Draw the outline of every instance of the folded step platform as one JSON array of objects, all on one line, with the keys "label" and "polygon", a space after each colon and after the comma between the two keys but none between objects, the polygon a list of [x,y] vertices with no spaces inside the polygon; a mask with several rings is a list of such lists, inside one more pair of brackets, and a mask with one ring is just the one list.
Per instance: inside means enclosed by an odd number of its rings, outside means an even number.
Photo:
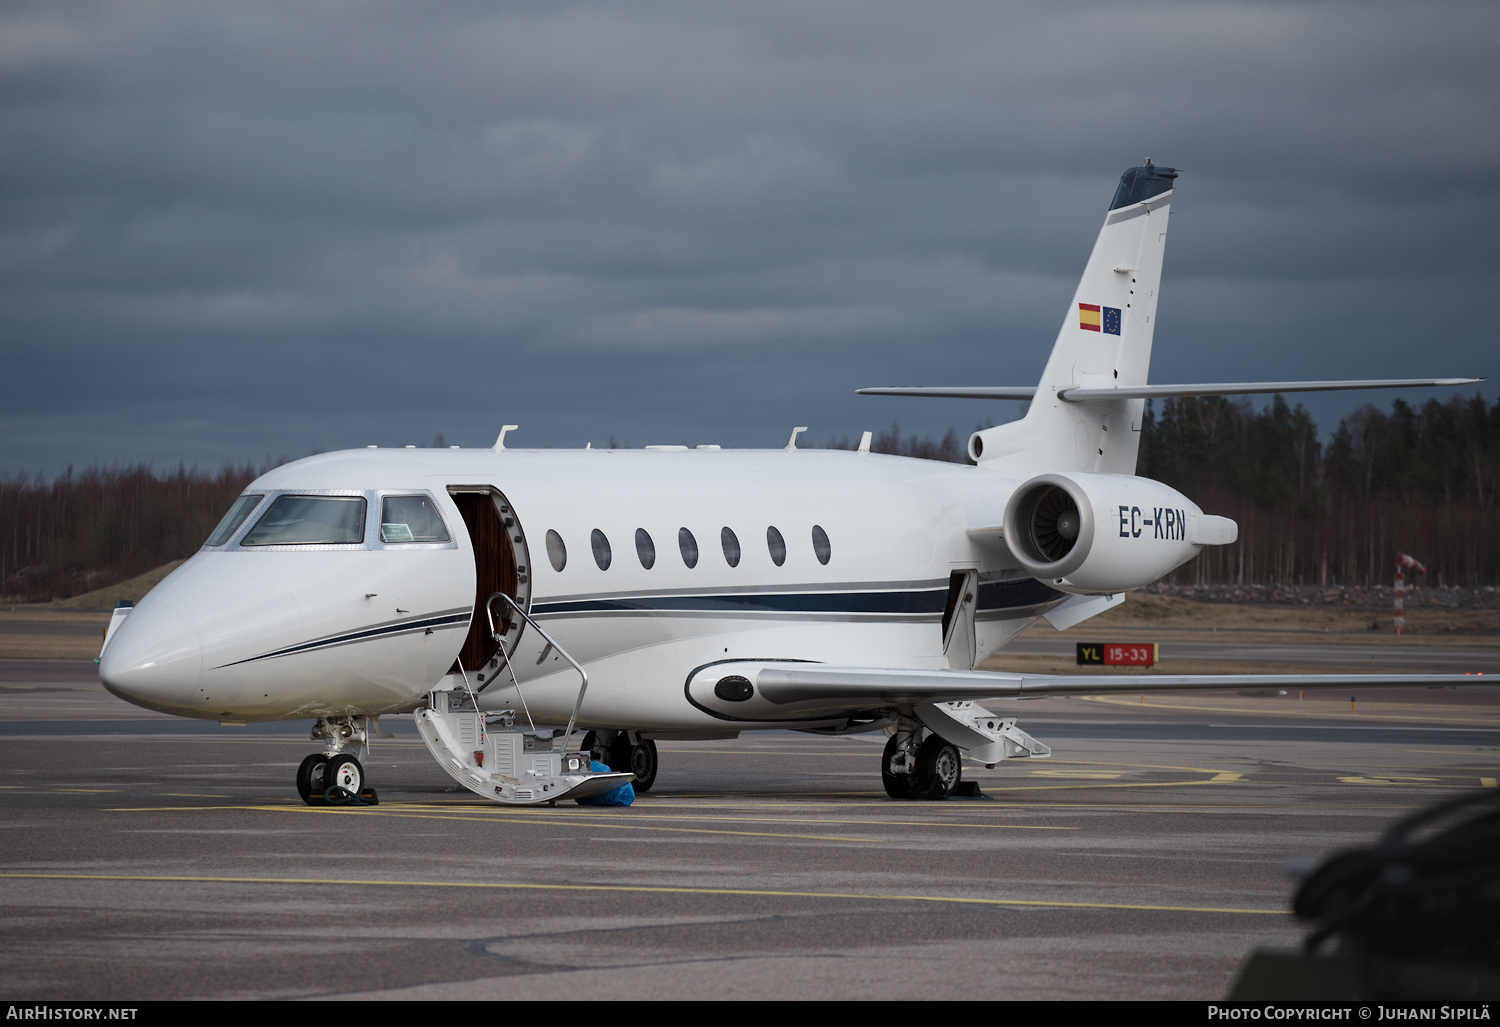
[{"label": "folded step platform", "polygon": [[635,780],[632,773],[592,772],[589,752],[563,752],[552,747],[552,741],[518,730],[489,728],[463,691],[434,691],[430,707],[415,712],[417,730],[435,759],[455,781],[480,797],[508,806],[545,806],[563,799],[579,799],[611,791]]}]

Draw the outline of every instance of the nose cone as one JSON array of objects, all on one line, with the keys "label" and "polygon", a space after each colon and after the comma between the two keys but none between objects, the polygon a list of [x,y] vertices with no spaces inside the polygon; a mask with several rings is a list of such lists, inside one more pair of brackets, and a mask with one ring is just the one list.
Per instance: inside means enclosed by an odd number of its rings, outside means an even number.
[{"label": "nose cone", "polygon": [[136,607],[116,630],[105,648],[100,661],[100,676],[105,687],[115,695],[137,705],[162,712],[179,713],[191,710],[202,673],[202,650],[197,633],[183,617],[160,607]]}]

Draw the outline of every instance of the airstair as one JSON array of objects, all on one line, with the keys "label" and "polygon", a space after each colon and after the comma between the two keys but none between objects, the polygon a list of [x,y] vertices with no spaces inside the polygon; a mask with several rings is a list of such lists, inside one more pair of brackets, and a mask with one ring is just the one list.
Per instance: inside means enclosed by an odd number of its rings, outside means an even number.
[{"label": "airstair", "polygon": [[420,735],[435,759],[456,782],[476,794],[503,805],[522,806],[554,805],[558,800],[583,798],[614,790],[635,779],[631,773],[592,772],[589,751],[567,751],[587,687],[587,675],[582,667],[507,594],[497,591],[484,605],[491,633],[500,644],[501,657],[510,663],[503,636],[497,632],[492,607],[496,598],[502,599],[580,673],[582,683],[559,748],[551,731],[517,728],[513,710],[494,713],[495,723],[488,723],[479,703],[479,696],[460,665],[459,673],[446,675],[430,695],[428,707],[416,711],[415,720]]}]

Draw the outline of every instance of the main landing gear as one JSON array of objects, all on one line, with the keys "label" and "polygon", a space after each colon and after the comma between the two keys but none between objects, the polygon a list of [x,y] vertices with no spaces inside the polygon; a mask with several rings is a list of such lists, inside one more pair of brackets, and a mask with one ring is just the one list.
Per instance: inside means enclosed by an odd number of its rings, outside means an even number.
[{"label": "main landing gear", "polygon": [[327,748],[324,752],[311,754],[303,760],[297,771],[296,784],[299,796],[309,805],[375,805],[379,801],[374,789],[365,786],[365,774],[359,755],[368,758],[370,725],[368,718],[345,717],[321,717],[312,728],[311,739],[324,741]]},{"label": "main landing gear", "polygon": [[598,730],[587,732],[582,748],[591,752],[594,759],[606,764],[614,771],[634,774],[633,789],[638,792],[648,792],[657,776],[658,759],[655,741],[640,737],[639,732]]},{"label": "main landing gear", "polygon": [[983,798],[975,782],[963,782],[961,746],[967,757],[992,769],[1001,760],[1049,757],[1051,750],[1016,726],[1015,718],[1003,718],[969,700],[901,707],[885,710],[885,716],[894,723],[882,756],[882,781],[888,795],[896,799],[934,800],[952,797]]},{"label": "main landing gear", "polygon": [[919,800],[941,800],[960,791],[962,784],[962,760],[957,748],[934,733],[919,742],[920,732],[909,732],[904,736],[899,727],[886,744],[882,759],[882,781],[888,795],[896,799]]}]

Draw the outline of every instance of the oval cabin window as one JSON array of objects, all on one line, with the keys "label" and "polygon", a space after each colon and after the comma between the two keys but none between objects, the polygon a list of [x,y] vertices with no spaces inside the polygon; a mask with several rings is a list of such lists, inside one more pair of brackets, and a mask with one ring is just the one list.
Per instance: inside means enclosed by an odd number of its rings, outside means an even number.
[{"label": "oval cabin window", "polygon": [[639,560],[643,568],[648,570],[653,567],[656,557],[654,543],[646,529],[638,528],[635,533],[635,542]]},{"label": "oval cabin window", "polygon": [[679,545],[684,565],[690,569],[696,566],[699,556],[698,547],[695,537],[689,529],[682,527],[679,531]]},{"label": "oval cabin window", "polygon": [[766,533],[767,545],[770,556],[774,564],[779,567],[783,565],[786,559],[787,550],[784,538],[777,528],[773,526],[769,526]]},{"label": "oval cabin window", "polygon": [[607,538],[601,530],[593,529],[591,536],[591,542],[593,554],[596,563],[601,571],[608,569],[611,563],[612,557],[611,547]]},{"label": "oval cabin window", "polygon": [[824,529],[818,525],[814,525],[812,529],[812,541],[815,555],[819,563],[826,566],[829,562],[831,557],[831,547],[829,538]]},{"label": "oval cabin window", "polygon": [[721,532],[721,542],[725,559],[729,567],[736,567],[740,561],[741,553],[739,541],[736,535],[727,525]]},{"label": "oval cabin window", "polygon": [[556,572],[562,572],[566,566],[567,558],[566,547],[560,535],[554,530],[548,529],[545,538],[545,547],[549,561]]}]

